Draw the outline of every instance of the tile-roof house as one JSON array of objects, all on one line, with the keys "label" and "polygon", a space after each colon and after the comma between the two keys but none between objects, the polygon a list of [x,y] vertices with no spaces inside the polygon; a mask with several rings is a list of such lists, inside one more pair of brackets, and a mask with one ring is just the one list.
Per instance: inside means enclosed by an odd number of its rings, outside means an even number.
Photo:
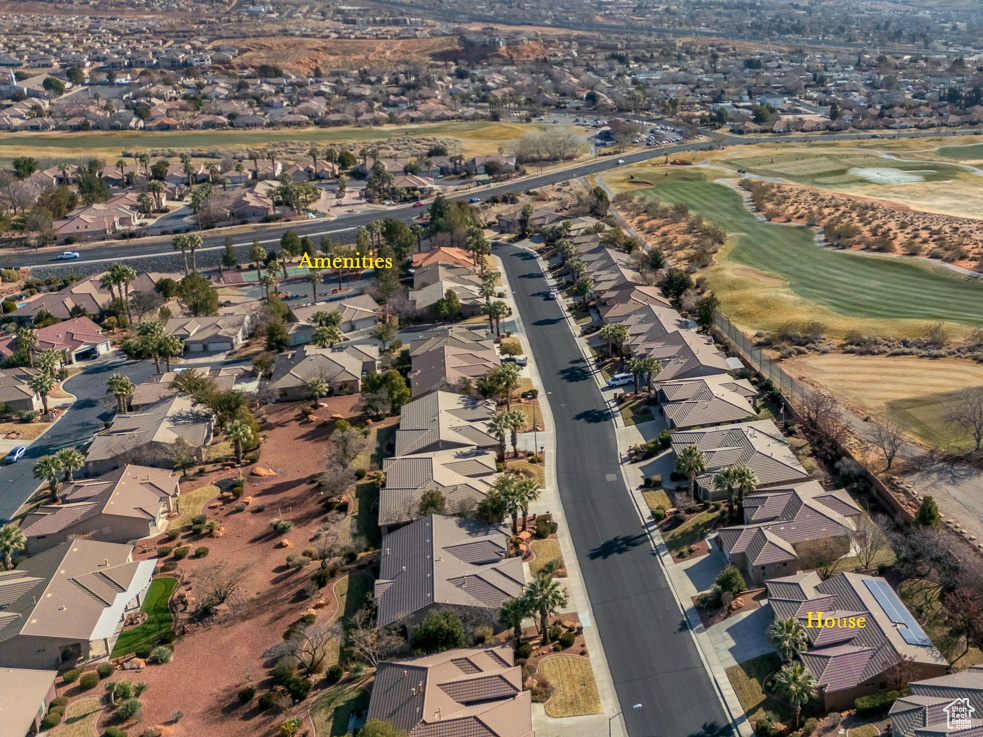
[{"label": "tile-roof house", "polygon": [[28,411],[26,412],[40,411],[43,407],[40,397],[27,383],[30,378],[40,372],[34,369],[23,368],[0,370],[0,403],[7,405],[10,411],[15,412]]},{"label": "tile-roof house", "polygon": [[[983,731],[983,665],[975,665],[963,672],[956,672],[925,680],[909,683],[910,695],[902,696],[892,705],[889,715],[891,719],[893,737],[931,737],[950,734],[955,731],[967,737],[978,737]],[[970,719],[969,726],[961,721],[957,729],[954,724],[957,718]]]},{"label": "tile-roof house", "polygon": [[494,451],[475,448],[459,448],[385,459],[383,465],[386,481],[380,492],[378,517],[380,526],[386,531],[419,517],[419,506],[423,494],[428,491],[439,491],[442,495],[448,512],[459,513],[473,508],[487,496],[497,475],[497,455]]},{"label": "tile-roof house", "polygon": [[133,546],[87,540],[73,540],[22,561],[15,570],[0,572],[0,667],[64,668],[108,658],[116,642],[124,615],[141,607],[155,569],[156,559],[133,561]]},{"label": "tile-roof house", "polygon": [[488,431],[488,423],[497,410],[493,400],[483,400],[453,392],[437,391],[414,400],[402,406],[399,426],[396,434],[395,455],[400,456],[452,449],[473,447],[482,448],[496,448],[500,442]]},{"label": "tile-roof house", "polygon": [[[22,321],[33,320],[40,310],[44,310],[60,320],[67,320],[72,317],[71,311],[74,306],[83,309],[91,316],[96,316],[110,305],[112,296],[108,290],[101,287],[100,282],[101,275],[97,275],[70,285],[56,292],[45,292],[18,308],[12,315]],[[159,274],[145,272],[138,272],[137,278],[129,284],[131,294],[135,291],[154,291]]]},{"label": "tile-roof house", "polygon": [[88,360],[108,353],[111,349],[110,339],[102,335],[100,327],[88,317],[78,317],[36,330],[38,341],[37,351],[42,351],[50,349],[58,350],[63,356],[65,364],[73,364],[81,360]]},{"label": "tile-roof house", "polygon": [[669,332],[662,337],[644,342],[638,342],[631,345],[632,355],[639,357],[655,357],[662,363],[662,369],[656,378],[657,384],[668,380],[709,376],[728,372],[731,368],[725,355],[715,347],[711,338],[689,330]]},{"label": "tile-roof house", "polygon": [[237,349],[247,337],[252,318],[247,313],[198,317],[171,318],[164,327],[167,334],[175,336],[184,341],[185,351],[190,353],[203,352],[231,351]]},{"label": "tile-roof house", "polygon": [[451,650],[419,658],[384,662],[378,667],[368,709],[368,718],[388,722],[411,737],[533,737],[530,691],[522,689],[522,669],[514,664],[514,650],[510,644],[485,648]]},{"label": "tile-roof house", "polygon": [[292,320],[288,327],[292,346],[310,342],[313,338],[314,329],[313,320],[314,315],[319,312],[339,312],[341,316],[340,330],[347,333],[373,327],[379,320],[379,306],[370,295],[357,295],[345,299],[321,302],[291,307],[290,313]]},{"label": "tile-roof house", "polygon": [[318,378],[325,380],[333,393],[348,394],[360,392],[362,375],[377,369],[376,362],[366,353],[354,347],[318,348],[308,343],[291,352],[279,354],[269,384],[275,390],[280,401],[293,401],[311,398],[306,386],[311,379]]},{"label": "tile-roof house", "polygon": [[41,722],[56,694],[55,681],[59,673],[53,669],[43,670],[24,668],[0,668],[0,737],[23,737],[27,734],[39,734]]},{"label": "tile-roof house", "polygon": [[726,498],[726,492],[714,488],[712,479],[717,472],[727,467],[745,465],[755,472],[759,482],[758,489],[808,480],[809,474],[801,465],[782,434],[771,420],[762,420],[746,423],[698,430],[678,431],[672,436],[672,450],[677,455],[683,447],[695,445],[704,453],[707,470],[696,478],[696,491],[701,499],[719,501]]},{"label": "tile-roof house", "polygon": [[731,562],[746,573],[753,583],[760,585],[767,579],[796,573],[818,543],[834,545],[842,556],[849,552],[857,518],[863,513],[845,490],[827,491],[815,480],[789,487],[774,488],[764,492],[744,496],[744,525],[719,529],[716,542]]},{"label": "tile-roof house", "polygon": [[165,398],[137,412],[116,415],[110,428],[94,437],[87,456],[88,473],[103,474],[129,463],[168,468],[174,467],[173,455],[176,443],[180,437],[187,443],[197,462],[203,461],[206,448],[212,440],[212,421],[209,415],[195,408],[190,396],[174,395]]},{"label": "tile-roof house", "polygon": [[451,247],[436,247],[428,250],[412,254],[411,259],[411,266],[417,269],[429,266],[435,263],[442,263],[470,267],[474,267],[474,262],[470,254],[463,249]]},{"label": "tile-roof house", "polygon": [[426,332],[418,339],[411,341],[410,350],[412,368],[408,376],[411,382],[412,396],[417,397],[432,391],[457,388],[463,379],[476,380],[502,363],[493,338],[488,331],[462,328],[446,328]]},{"label": "tile-roof house", "polygon": [[[903,658],[909,661],[906,668],[916,680],[942,676],[948,669],[948,662],[934,646],[903,602],[883,578],[848,572],[838,573],[825,581],[814,571],[766,581],[768,596],[777,620],[793,618],[801,621],[809,637],[810,645],[799,657],[816,680],[820,699],[826,710],[842,710],[852,708],[856,698],[892,689],[901,690],[906,684],[895,683],[899,674],[896,666]],[[866,618],[864,627],[815,627],[817,612],[823,612],[823,618],[846,618]],[[810,611],[813,615],[812,627],[808,627]]]},{"label": "tile-roof house", "polygon": [[[181,374],[177,370],[149,377],[147,380],[135,386],[129,402],[130,409],[135,411],[157,402],[176,393],[176,389],[172,385],[174,380]],[[243,366],[225,366],[206,370],[197,369],[198,375],[211,381],[216,391],[225,392],[235,389],[239,380],[250,370]]]},{"label": "tile-roof house", "polygon": [[21,528],[27,539],[27,555],[33,555],[80,536],[104,542],[127,543],[161,532],[165,527],[168,514],[175,510],[179,489],[179,476],[172,471],[145,466],[128,465],[96,478],[75,481],[60,493],[61,503],[41,506],[26,517]]},{"label": "tile-roof house", "polygon": [[379,577],[374,592],[377,603],[377,625],[381,627],[396,623],[412,624],[420,621],[430,610],[447,608],[460,609],[479,608],[495,612],[507,598],[520,596],[525,583],[521,558],[507,556],[510,532],[507,525],[487,526],[470,519],[437,515],[428,515],[388,534],[383,538]]},{"label": "tile-roof house", "polygon": [[728,374],[719,374],[711,376],[661,382],[659,386],[661,409],[671,429],[686,429],[704,426],[728,424],[754,418],[756,414],[750,400],[757,396],[757,391],[746,379],[734,379]]}]

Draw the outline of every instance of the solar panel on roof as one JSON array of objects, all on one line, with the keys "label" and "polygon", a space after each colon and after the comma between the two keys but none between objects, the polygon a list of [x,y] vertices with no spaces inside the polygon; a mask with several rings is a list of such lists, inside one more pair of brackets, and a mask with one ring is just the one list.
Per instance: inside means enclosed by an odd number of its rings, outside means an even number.
[{"label": "solar panel on roof", "polygon": [[931,642],[911,613],[907,609],[886,581],[876,580],[864,580],[864,584],[887,615],[894,624],[901,625],[898,629],[905,642],[911,645],[931,647]]}]

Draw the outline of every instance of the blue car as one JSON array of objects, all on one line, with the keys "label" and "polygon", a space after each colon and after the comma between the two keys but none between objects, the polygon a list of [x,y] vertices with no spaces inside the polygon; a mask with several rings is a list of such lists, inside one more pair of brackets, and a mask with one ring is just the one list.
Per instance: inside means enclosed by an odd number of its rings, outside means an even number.
[{"label": "blue car", "polygon": [[20,460],[26,452],[26,447],[22,446],[18,446],[13,449],[5,456],[4,461],[5,464],[13,464]]}]

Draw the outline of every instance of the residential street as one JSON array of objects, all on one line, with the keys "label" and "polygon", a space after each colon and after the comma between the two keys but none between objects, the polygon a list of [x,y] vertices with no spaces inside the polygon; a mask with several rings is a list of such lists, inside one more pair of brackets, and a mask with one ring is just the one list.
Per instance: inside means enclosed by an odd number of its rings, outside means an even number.
[{"label": "residential street", "polygon": [[40,483],[33,475],[33,464],[39,458],[67,447],[77,447],[82,445],[103,428],[103,422],[113,416],[114,399],[107,396],[106,382],[113,372],[125,373],[136,383],[141,383],[154,373],[153,361],[127,361],[118,351],[88,365],[85,370],[64,382],[64,389],[78,398],[49,431],[29,447],[24,457],[17,464],[0,466],[0,524],[10,519],[31,495]]},{"label": "residential street", "polygon": [[501,245],[494,250],[502,259],[550,403],[557,440],[556,470],[559,492],[630,737],[664,737],[723,736],[731,733],[724,711],[623,480],[615,430],[606,405],[581,352],[562,315],[561,303],[546,300],[547,282],[536,257],[518,247]]}]

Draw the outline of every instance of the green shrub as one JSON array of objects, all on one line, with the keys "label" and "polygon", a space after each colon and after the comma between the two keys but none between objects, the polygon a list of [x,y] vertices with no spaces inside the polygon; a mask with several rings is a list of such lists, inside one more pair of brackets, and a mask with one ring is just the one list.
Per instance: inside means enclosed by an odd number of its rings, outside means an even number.
[{"label": "green shrub", "polygon": [[[271,671],[271,678],[274,684],[284,686],[293,678],[296,676],[297,666],[297,660],[290,656],[284,656],[279,659]],[[284,632],[284,640],[290,639],[293,627]]]},{"label": "green shrub", "polygon": [[327,681],[332,684],[339,682],[344,677],[344,668],[338,664],[334,664],[327,670],[326,677]]},{"label": "green shrub", "polygon": [[190,547],[188,546],[177,547],[173,552],[174,559],[181,560],[187,558],[190,553]]},{"label": "green shrub", "polygon": [[115,671],[115,666],[111,663],[102,663],[97,667],[96,671],[98,676],[102,679],[106,678],[112,675]]},{"label": "green shrub", "polygon": [[203,558],[207,556],[209,552],[209,548],[203,546],[195,548],[195,558]]},{"label": "green shrub", "polygon": [[148,644],[139,644],[135,649],[134,653],[137,658],[144,660],[148,659],[151,655],[152,651],[152,645]]},{"label": "green shrub", "polygon": [[880,715],[886,713],[901,694],[897,691],[888,691],[857,698],[855,702],[856,713],[858,717],[867,717]]},{"label": "green shrub", "polygon": [[164,558],[171,554],[172,550],[172,547],[168,545],[160,545],[157,550],[158,557]]},{"label": "green shrub", "polygon": [[167,533],[168,540],[173,541],[177,539],[181,535],[180,530],[176,529],[170,529]]},{"label": "green shrub", "polygon": [[169,663],[173,656],[173,649],[167,645],[161,645],[154,648],[151,654],[151,660],[156,663],[163,664]]},{"label": "green shrub", "polygon": [[658,438],[660,448],[664,449],[668,448],[671,444],[672,434],[671,430],[666,429],[661,432]]},{"label": "green shrub", "polygon": [[312,546],[304,549],[301,553],[301,555],[310,559],[313,560],[317,558],[318,554],[317,548]]},{"label": "green shrub", "polygon": [[274,518],[270,523],[270,528],[277,534],[284,534],[291,531],[294,526],[292,522],[278,518]]},{"label": "green shrub", "polygon": [[244,486],[238,485],[231,489],[231,493],[233,498],[237,500],[244,496]]},{"label": "green shrub", "polygon": [[177,634],[174,629],[168,629],[161,632],[158,637],[158,642],[162,644],[171,644],[176,640]]},{"label": "green shrub", "polygon": [[200,524],[196,524],[192,525],[191,530],[193,535],[199,536],[203,533],[204,529],[204,523]]},{"label": "green shrub", "polygon": [[358,468],[355,472],[356,478],[360,480],[365,478],[367,474],[366,469],[362,468]]},{"label": "green shrub", "polygon": [[528,643],[520,643],[516,648],[515,652],[516,658],[528,659],[532,653],[532,646]]},{"label": "green shrub", "polygon": [[804,737],[809,737],[817,730],[818,726],[818,722],[816,718],[810,718],[805,721],[802,731]]},{"label": "green shrub", "polygon": [[118,727],[114,725],[106,728],[104,733],[105,737],[127,737],[127,732]]},{"label": "green shrub", "polygon": [[546,515],[537,518],[535,534],[538,539],[545,539],[557,531],[557,524],[553,522],[550,516]]},{"label": "green shrub", "polygon": [[95,687],[99,683],[100,679],[97,673],[89,672],[81,676],[79,680],[79,687],[83,690],[89,690]]},{"label": "green shrub", "polygon": [[567,631],[561,634],[559,638],[559,642],[564,649],[571,647],[575,643],[576,637],[575,633]]},{"label": "green shrub", "polygon": [[203,525],[206,523],[207,519],[206,515],[202,514],[198,514],[191,518],[191,525]]},{"label": "green shrub", "polygon": [[746,584],[740,570],[732,564],[727,566],[724,570],[720,572],[715,580],[715,584],[719,587],[722,592],[729,592],[734,595],[738,595],[746,590]]},{"label": "green shrub", "polygon": [[272,708],[276,702],[276,697],[274,693],[269,692],[259,696],[258,703],[259,708],[266,710]]},{"label": "green shrub", "polygon": [[332,577],[331,571],[327,569],[316,571],[316,573],[310,579],[316,584],[319,589],[325,587],[330,581]]},{"label": "green shrub", "polygon": [[63,674],[63,681],[65,684],[69,684],[73,683],[78,680],[81,673],[79,669],[70,669]]},{"label": "green shrub", "polygon": [[652,513],[653,518],[657,521],[661,521],[665,519],[666,513],[664,509],[658,506]]},{"label": "green shrub", "polygon": [[300,702],[306,699],[309,695],[312,689],[312,682],[306,678],[294,677],[289,680],[285,685],[287,692],[295,702]]},{"label": "green shrub", "polygon": [[64,716],[64,707],[51,707],[41,722],[41,729],[46,731],[51,729],[60,724]]},{"label": "green shrub", "polygon": [[253,699],[255,695],[256,689],[252,687],[246,687],[239,690],[238,693],[238,700],[244,704],[249,703]]},{"label": "green shrub", "polygon": [[69,701],[67,697],[63,696],[59,696],[52,700],[49,706],[51,708],[60,708],[64,709],[68,705]]}]

